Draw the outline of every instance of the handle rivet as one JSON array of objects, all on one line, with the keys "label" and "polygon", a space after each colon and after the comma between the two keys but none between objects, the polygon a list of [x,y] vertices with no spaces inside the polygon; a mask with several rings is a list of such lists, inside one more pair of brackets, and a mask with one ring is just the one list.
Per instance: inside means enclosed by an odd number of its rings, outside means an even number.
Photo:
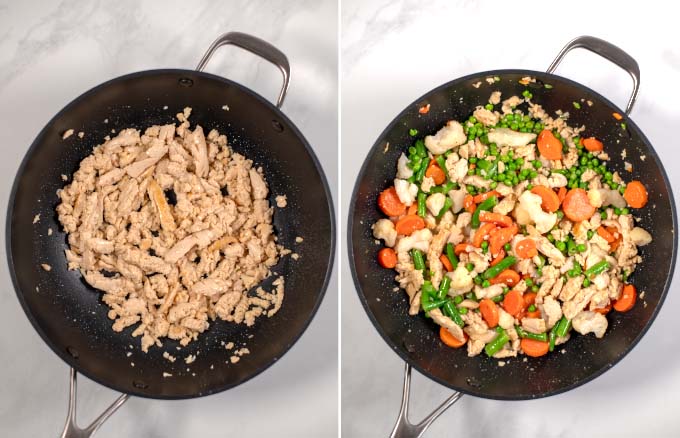
[{"label": "handle rivet", "polygon": [[184,77],[179,79],[179,85],[186,87],[192,87],[194,82],[193,81],[192,79],[186,78],[185,79]]},{"label": "handle rivet", "polygon": [[275,131],[280,133],[284,131],[284,127],[283,126],[279,121],[275,120],[272,121],[272,126]]},{"label": "handle rivet", "polygon": [[66,348],[67,352],[75,359],[78,359],[79,357],[79,352],[73,347],[70,346]]}]

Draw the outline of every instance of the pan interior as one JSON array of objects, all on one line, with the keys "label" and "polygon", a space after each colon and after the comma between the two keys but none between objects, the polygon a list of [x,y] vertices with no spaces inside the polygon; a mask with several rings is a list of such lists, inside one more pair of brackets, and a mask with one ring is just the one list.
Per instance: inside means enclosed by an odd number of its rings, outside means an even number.
[{"label": "pan interior", "polygon": [[[185,398],[211,394],[237,385],[258,374],[280,358],[300,336],[311,320],[325,292],[332,262],[334,241],[332,206],[326,180],[313,152],[300,132],[279,110],[252,91],[228,80],[208,74],[182,70],[158,70],[137,73],[112,80],[80,96],[54,117],[38,136],[25,157],[16,179],[9,205],[7,235],[10,270],[19,299],[36,329],[59,356],[86,376],[116,390],[146,397],[163,398]],[[282,309],[273,318],[260,318],[253,327],[219,321],[211,322],[210,328],[187,347],[166,339],[162,348],[152,347],[148,353],[141,352],[139,339],[131,336],[134,326],[115,334],[107,317],[108,306],[101,302],[101,294],[86,284],[77,271],[67,271],[65,256],[66,237],[58,223],[54,209],[58,203],[56,191],[64,185],[61,175],[71,176],[83,158],[108,135],[127,127],[142,129],[152,125],[176,122],[175,115],[192,106],[191,125],[201,124],[207,134],[213,128],[226,135],[230,146],[263,167],[269,186],[269,204],[275,205],[274,196],[285,194],[289,200],[286,208],[276,209],[273,220],[279,243],[301,255],[298,262],[284,256],[272,270],[276,274],[262,284],[268,288],[278,273],[286,277],[286,293]],[[251,351],[236,364],[231,364],[224,344],[230,342]],[[62,141],[62,133],[68,129],[85,132],[82,139],[74,135]],[[178,358],[174,364],[161,356],[164,350]],[[198,356],[195,362],[187,364],[182,360],[190,354]],[[41,262],[52,266],[50,273],[40,269]],[[295,243],[296,235],[305,238],[302,244]],[[40,222],[32,224],[35,214],[40,214]],[[48,237],[49,227],[55,232]]]},{"label": "pan interior", "polygon": [[[638,127],[626,117],[619,123],[611,113],[625,113],[598,93],[568,79],[535,71],[504,70],[479,73],[452,81],[428,93],[411,104],[382,133],[370,151],[357,180],[350,208],[348,231],[351,268],[357,290],[365,310],[381,335],[396,353],[425,375],[446,386],[476,396],[498,399],[527,399],[547,396],[571,389],[592,379],[613,366],[638,342],[656,316],[670,284],[676,253],[676,217],[670,185],[657,155]],[[375,243],[370,226],[383,215],[376,206],[378,193],[393,184],[398,156],[414,142],[408,129],[416,128],[421,136],[435,133],[449,120],[466,120],[478,105],[485,105],[492,91],[502,91],[502,99],[521,94],[526,89],[530,90],[536,103],[541,104],[553,117],[557,110],[569,111],[569,124],[587,127],[585,134],[602,140],[612,159],[609,166],[620,172],[624,180],[640,179],[649,190],[649,204],[641,211],[635,211],[639,224],[654,235],[654,242],[639,249],[643,259],[630,281],[646,294],[631,311],[626,313],[610,312],[608,331],[603,339],[578,334],[551,354],[537,359],[520,357],[505,359],[502,368],[497,360],[482,355],[468,358],[465,349],[451,349],[440,342],[436,325],[421,313],[415,317],[408,317],[408,301],[404,290],[395,291],[394,271],[380,268],[376,261],[376,254],[381,245]],[[620,154],[625,148],[633,173],[624,171],[624,162]],[[518,82],[526,75],[538,80],[526,86]],[[418,108],[430,103],[430,111],[425,115],[419,114]],[[573,102],[579,102],[581,109],[575,109]],[[619,125],[626,122],[626,130]]]}]

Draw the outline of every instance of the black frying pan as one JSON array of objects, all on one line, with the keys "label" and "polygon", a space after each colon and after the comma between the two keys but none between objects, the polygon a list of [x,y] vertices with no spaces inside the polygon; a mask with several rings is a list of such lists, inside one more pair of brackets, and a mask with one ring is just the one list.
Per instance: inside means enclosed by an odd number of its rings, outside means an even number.
[{"label": "black frying pan", "polygon": [[[669,287],[675,262],[677,242],[674,232],[677,222],[671,187],[659,158],[648,140],[634,122],[627,117],[636,96],[639,80],[638,64],[620,49],[604,41],[590,37],[580,37],[568,43],[546,73],[526,70],[502,70],[477,73],[451,81],[425,94],[400,113],[379,137],[365,161],[356,183],[350,206],[348,232],[350,265],[360,299],[369,317],[383,338],[402,359],[428,377],[461,393],[493,399],[518,400],[545,397],[572,389],[593,379],[612,367],[632,349],[648,329],[658,312]],[[393,182],[398,156],[413,142],[408,130],[415,127],[421,135],[434,133],[450,119],[465,120],[478,105],[484,105],[492,91],[500,90],[504,98],[521,94],[526,87],[517,81],[526,76],[536,77],[536,83],[529,85],[534,97],[550,114],[559,109],[571,112],[569,123],[576,126],[586,124],[587,134],[602,139],[612,158],[611,165],[626,178],[643,180],[649,192],[649,202],[646,208],[635,214],[642,217],[641,225],[654,234],[654,241],[641,249],[642,262],[631,279],[645,295],[646,307],[640,302],[628,313],[611,312],[608,316],[610,326],[604,339],[599,340],[591,336],[575,336],[563,346],[566,354],[552,354],[525,362],[515,359],[503,367],[497,366],[497,360],[481,355],[469,359],[464,349],[454,350],[442,344],[437,334],[437,326],[421,314],[417,317],[408,316],[408,301],[404,292],[392,292],[395,285],[393,271],[380,268],[375,258],[380,246],[375,244],[370,225],[383,216],[376,205],[377,195]],[[599,94],[580,84],[551,73],[565,54],[574,47],[584,47],[618,64],[633,75],[635,90],[625,112]],[[633,173],[624,172],[620,151],[626,147],[629,162],[633,164]],[[395,428],[395,436],[409,436],[407,422]],[[578,111],[571,104],[582,99],[593,101],[592,107],[584,103]],[[432,105],[429,114],[421,115],[417,109],[426,104]],[[489,86],[485,78],[499,76],[501,81]],[[613,118],[614,111],[626,115],[620,123]],[[553,88],[545,89],[543,84],[551,84]],[[384,151],[387,141],[391,147]],[[472,86],[481,81],[479,88]]]},{"label": "black frying pan", "polygon": [[[240,33],[230,33],[222,36],[213,44],[199,65],[198,70],[156,70],[139,72],[117,78],[96,87],[77,98],[56,115],[40,133],[28,151],[17,173],[9,203],[6,234],[9,268],[18,297],[30,321],[46,343],[75,370],[112,389],[136,396],[165,399],[191,398],[216,393],[235,386],[259,374],[285,354],[307,328],[321,301],[329,281],[334,251],[334,223],[332,202],[325,176],[309,144],[291,121],[279,110],[288,85],[289,69],[286,56],[264,41]],[[121,333],[114,333],[101,294],[85,283],[76,271],[68,271],[64,255],[66,237],[56,218],[57,190],[64,185],[60,174],[72,175],[82,159],[114,129],[133,127],[141,129],[156,124],[175,123],[175,114],[187,106],[192,107],[191,125],[201,124],[207,132],[214,128],[227,135],[230,146],[263,167],[270,189],[270,204],[278,194],[288,195],[288,207],[275,211],[274,226],[281,244],[300,253],[299,262],[285,256],[272,270],[286,278],[286,293],[282,308],[274,317],[259,319],[251,328],[217,320],[196,341],[176,353],[177,341],[164,340],[164,348],[151,348],[147,355],[139,350],[139,338],[131,338],[132,326]],[[247,88],[224,78],[200,71],[216,48],[224,44],[233,44],[255,53],[278,66],[284,74],[284,84],[276,106]],[[251,353],[242,357],[238,364],[225,364],[231,354],[222,346],[223,341],[246,345]],[[69,128],[86,133],[82,140],[75,135],[62,141],[62,133]],[[181,358],[189,354],[198,354],[198,359],[188,367]],[[167,350],[179,356],[174,364],[161,356]],[[42,262],[54,268],[48,273],[39,267]],[[36,213],[42,215],[39,224],[31,224]],[[295,244],[296,235],[305,237],[302,244]],[[51,237],[46,234],[49,227],[55,232]],[[163,372],[171,373],[172,377],[163,377]],[[272,277],[264,285],[271,285]]]}]

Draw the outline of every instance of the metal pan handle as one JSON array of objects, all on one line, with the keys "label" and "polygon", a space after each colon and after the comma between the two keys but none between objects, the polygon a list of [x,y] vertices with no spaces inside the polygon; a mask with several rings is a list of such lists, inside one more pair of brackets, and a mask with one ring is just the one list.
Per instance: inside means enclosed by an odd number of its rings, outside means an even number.
[{"label": "metal pan handle", "polygon": [[269,43],[263,40],[253,36],[239,32],[230,32],[222,35],[215,40],[211,45],[198,64],[195,70],[202,71],[216,50],[223,45],[234,45],[250,52],[268,61],[278,67],[283,76],[283,85],[277,99],[276,104],[277,108],[281,108],[288,89],[290,77],[290,67],[287,57],[278,49]]},{"label": "metal pan handle", "polygon": [[451,406],[461,398],[463,394],[459,392],[455,392],[427,417],[418,424],[413,424],[409,422],[408,415],[410,392],[411,366],[406,362],[401,406],[397,421],[390,435],[390,438],[421,438],[429,426],[442,414]]},{"label": "metal pan handle", "polygon": [[560,52],[548,68],[546,73],[553,73],[566,54],[571,50],[575,48],[583,48],[601,56],[615,64],[630,74],[633,80],[633,91],[626,107],[626,114],[629,115],[635,103],[639,88],[640,80],[640,72],[638,64],[633,58],[620,48],[608,42],[598,38],[590,36],[580,36],[570,41]]},{"label": "metal pan handle", "polygon": [[77,373],[74,368],[70,368],[70,375],[69,405],[66,423],[60,438],[90,438],[106,420],[129,399],[129,394],[123,394],[86,428],[81,428],[77,426],[76,419],[77,378]]}]

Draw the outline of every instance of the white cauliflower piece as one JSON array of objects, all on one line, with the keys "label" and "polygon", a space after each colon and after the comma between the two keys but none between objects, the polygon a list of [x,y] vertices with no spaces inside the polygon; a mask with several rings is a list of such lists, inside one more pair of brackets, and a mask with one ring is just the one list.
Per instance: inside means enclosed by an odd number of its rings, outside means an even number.
[{"label": "white cauliflower piece", "polygon": [[612,190],[603,188],[589,189],[588,194],[589,203],[595,208],[599,208],[603,206],[612,206],[618,208],[623,208],[627,205],[625,200],[619,192],[618,190]]},{"label": "white cauliflower piece", "polygon": [[558,173],[552,173],[550,177],[548,178],[547,179],[548,186],[552,188],[566,187],[568,183],[566,176]]},{"label": "white cauliflower piece", "polygon": [[408,206],[412,205],[415,202],[418,191],[418,187],[414,184],[410,183],[406,180],[398,178],[394,180],[394,186],[397,194],[399,198],[402,203]]},{"label": "white cauliflower piece", "polygon": [[451,279],[450,288],[450,294],[459,295],[468,292],[472,289],[474,285],[472,276],[465,267],[459,264],[457,268],[452,272],[445,274]]},{"label": "white cauliflower piece", "polygon": [[488,136],[489,142],[495,143],[500,147],[506,146],[517,147],[525,146],[534,141],[536,134],[532,133],[527,133],[517,132],[507,128],[496,128],[489,131]]},{"label": "white cauliflower piece", "polygon": [[572,320],[573,328],[578,332],[583,335],[590,333],[594,333],[597,338],[601,338],[603,337],[608,326],[608,322],[605,316],[597,312],[589,311],[580,311]]},{"label": "white cauliflower piece", "polygon": [[630,231],[629,236],[632,242],[637,246],[644,246],[652,242],[652,237],[650,233],[643,229],[639,227],[635,227]]},{"label": "white cauliflower piece", "polygon": [[414,174],[413,170],[408,167],[408,163],[409,161],[406,155],[402,153],[399,158],[397,162],[397,178],[402,179],[408,179]]},{"label": "white cauliflower piece", "polygon": [[554,213],[548,213],[544,211],[541,206],[542,198],[526,190],[519,198],[520,205],[527,213],[531,220],[534,222],[539,233],[544,234],[551,230],[557,221],[557,215]]},{"label": "white cauliflower piece", "polygon": [[383,218],[379,220],[372,226],[373,230],[373,236],[377,239],[382,239],[387,247],[394,247],[396,242],[397,234],[394,224],[391,220]]},{"label": "white cauliflower piece", "polygon": [[435,193],[428,196],[426,200],[426,206],[433,216],[437,216],[443,207],[445,203],[446,197],[443,193]]},{"label": "white cauliflower piece", "polygon": [[395,251],[398,253],[405,253],[414,248],[426,253],[428,251],[430,242],[433,236],[431,231],[425,227],[424,229],[415,231],[409,236],[404,236],[399,239],[396,244]]},{"label": "white cauliflower piece", "polygon": [[449,122],[433,136],[425,136],[425,145],[430,152],[435,155],[440,155],[452,148],[466,143],[467,137],[464,132],[463,127],[458,121],[453,120]]}]

